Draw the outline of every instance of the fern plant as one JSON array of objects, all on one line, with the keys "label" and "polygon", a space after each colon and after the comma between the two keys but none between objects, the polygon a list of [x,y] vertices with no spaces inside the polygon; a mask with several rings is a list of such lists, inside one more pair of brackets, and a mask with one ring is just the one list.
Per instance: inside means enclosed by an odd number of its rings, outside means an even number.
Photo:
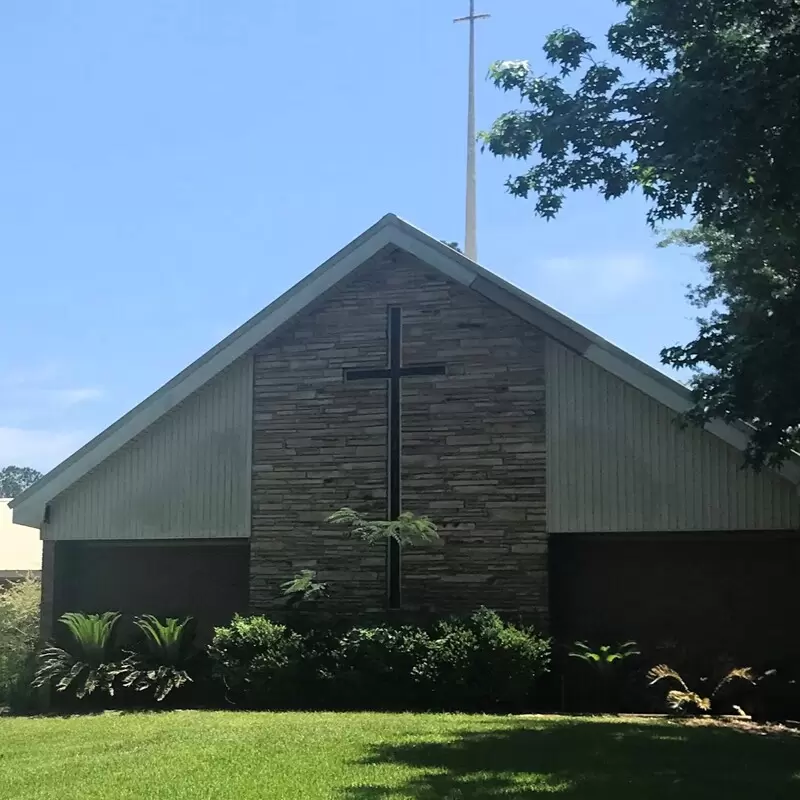
[{"label": "fern plant", "polygon": [[305,569],[291,579],[281,584],[282,593],[285,598],[288,607],[294,608],[303,603],[308,604],[313,603],[325,598],[328,592],[327,583],[316,581],[316,571]]},{"label": "fern plant", "polygon": [[382,520],[376,521],[368,520],[361,514],[345,506],[331,514],[326,521],[330,523],[345,526],[349,534],[365,541],[371,545],[393,538],[402,546],[411,546],[433,542],[439,539],[437,526],[426,516],[418,516],[410,512],[402,512],[396,521]]},{"label": "fern plant", "polygon": [[123,686],[138,692],[152,692],[156,701],[161,703],[170,693],[193,681],[188,670],[196,654],[193,645],[193,630],[190,626],[191,618],[168,618],[163,622],[151,614],[135,618],[134,623],[143,634],[142,651],[130,652],[120,665],[118,673]]},{"label": "fern plant", "polygon": [[[751,668],[735,668],[729,671],[717,684],[713,691],[707,696],[691,690],[680,674],[672,668],[665,664],[660,664],[650,669],[647,674],[649,685],[653,686],[660,681],[670,681],[678,687],[667,691],[666,701],[670,709],[679,713],[710,713],[714,699],[723,688],[734,681],[745,681],[754,685],[756,681],[756,676]],[[733,706],[739,713],[743,713],[738,706]]]},{"label": "fern plant", "polygon": [[615,709],[619,703],[619,686],[617,680],[621,664],[627,659],[640,655],[636,642],[628,641],[618,645],[601,645],[595,648],[584,642],[576,641],[573,645],[573,649],[568,653],[569,657],[579,660],[591,667],[595,674],[596,682],[597,697],[600,710],[609,711]]},{"label": "fern plant", "polygon": [[65,649],[52,644],[45,647],[39,655],[39,663],[32,684],[35,689],[51,684],[60,693],[71,689],[77,698],[81,699],[97,691],[113,695],[115,680],[119,673],[119,665],[114,656],[114,631],[121,614],[114,612],[106,612],[102,614],[86,614],[67,612],[59,620],[69,631],[69,642]]},{"label": "fern plant", "polygon": [[640,654],[635,641],[629,641],[616,646],[610,645],[602,645],[594,649],[585,642],[576,641],[573,646],[574,648],[568,655],[583,661],[602,673],[608,673],[620,662],[626,659]]}]

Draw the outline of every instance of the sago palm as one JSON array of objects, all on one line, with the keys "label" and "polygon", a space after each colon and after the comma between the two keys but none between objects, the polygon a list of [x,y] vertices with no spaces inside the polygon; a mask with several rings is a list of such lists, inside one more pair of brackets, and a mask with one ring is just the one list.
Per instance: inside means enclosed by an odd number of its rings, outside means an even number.
[{"label": "sago palm", "polygon": [[168,618],[163,622],[153,615],[145,615],[135,619],[134,623],[143,634],[143,645],[140,652],[129,652],[119,668],[123,686],[140,692],[151,691],[158,703],[165,699],[171,692],[192,681],[188,669],[195,655],[192,645],[191,616],[183,619]]},{"label": "sago palm", "polygon": [[[671,681],[679,687],[671,689],[667,692],[666,700],[670,709],[679,713],[687,712],[693,710],[700,713],[710,713],[713,700],[723,687],[732,682],[739,680],[755,684],[756,680],[755,674],[751,668],[735,668],[729,671],[718,683],[712,692],[707,696],[691,690],[682,677],[677,671],[665,664],[660,664],[650,669],[646,675],[652,686],[661,681]],[[733,708],[743,713],[737,705]]]},{"label": "sago palm", "polygon": [[39,664],[32,685],[36,688],[51,684],[60,692],[73,688],[77,698],[81,699],[98,690],[114,695],[114,681],[118,673],[114,657],[113,639],[116,625],[120,617],[120,613],[86,614],[71,612],[64,614],[59,620],[69,631],[68,643],[65,649],[52,644],[44,647],[39,656]]}]

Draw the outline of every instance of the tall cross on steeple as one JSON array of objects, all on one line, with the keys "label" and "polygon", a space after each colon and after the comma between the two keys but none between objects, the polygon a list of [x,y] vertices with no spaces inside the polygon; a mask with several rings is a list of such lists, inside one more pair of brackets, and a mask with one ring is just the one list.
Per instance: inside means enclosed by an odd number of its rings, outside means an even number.
[{"label": "tall cross on steeple", "polygon": [[469,40],[469,78],[468,101],[466,199],[465,251],[465,255],[473,261],[477,261],[476,174],[476,141],[475,118],[475,20],[489,18],[490,14],[475,14],[475,0],[470,0],[470,12],[468,16],[455,19],[454,22],[469,22],[470,29]]}]

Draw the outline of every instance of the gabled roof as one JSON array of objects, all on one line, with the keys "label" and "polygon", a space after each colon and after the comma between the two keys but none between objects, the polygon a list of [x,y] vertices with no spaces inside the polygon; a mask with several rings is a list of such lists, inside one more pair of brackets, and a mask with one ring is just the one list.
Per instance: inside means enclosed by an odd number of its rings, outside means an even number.
[{"label": "gabled roof", "polygon": [[[471,288],[536,326],[561,343],[677,412],[686,411],[692,403],[687,388],[467,258],[462,254],[393,214],[388,214],[171,380],[25,491],[12,502],[15,522],[36,527],[42,523],[46,504],[168,412],[375,254],[390,245],[404,250],[456,281]],[[709,431],[740,450],[746,447],[748,436],[746,429],[714,421],[706,426]],[[784,476],[800,484],[800,466],[789,462],[782,471]]]}]

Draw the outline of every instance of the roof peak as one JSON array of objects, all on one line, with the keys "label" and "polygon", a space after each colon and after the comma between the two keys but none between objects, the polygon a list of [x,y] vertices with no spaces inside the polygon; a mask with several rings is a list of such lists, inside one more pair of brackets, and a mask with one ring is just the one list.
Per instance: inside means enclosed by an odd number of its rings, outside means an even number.
[{"label": "roof peak", "polygon": [[[155,392],[10,502],[16,522],[39,528],[46,504],[258,344],[262,340],[387,245],[393,245],[410,253],[454,280],[473,289],[544,331],[548,335],[676,411],[686,410],[690,404],[689,394],[685,387],[476,263],[440,240],[391,212],[384,215],[374,224]],[[747,434],[723,423],[712,423],[706,428],[742,450],[747,442]],[[786,475],[800,483],[800,469],[793,473],[791,463]]]}]

